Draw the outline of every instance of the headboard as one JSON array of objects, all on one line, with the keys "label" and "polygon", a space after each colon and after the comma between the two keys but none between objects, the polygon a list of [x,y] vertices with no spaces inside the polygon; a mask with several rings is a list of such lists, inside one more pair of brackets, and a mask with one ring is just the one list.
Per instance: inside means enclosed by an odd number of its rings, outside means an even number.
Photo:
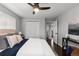
[{"label": "headboard", "polygon": [[0,51],[2,49],[6,49],[7,47],[6,41],[3,39],[7,34],[11,34],[16,33],[16,29],[0,29]]},{"label": "headboard", "polygon": [[3,35],[5,35],[9,33],[16,33],[16,29],[0,29],[0,36]]}]

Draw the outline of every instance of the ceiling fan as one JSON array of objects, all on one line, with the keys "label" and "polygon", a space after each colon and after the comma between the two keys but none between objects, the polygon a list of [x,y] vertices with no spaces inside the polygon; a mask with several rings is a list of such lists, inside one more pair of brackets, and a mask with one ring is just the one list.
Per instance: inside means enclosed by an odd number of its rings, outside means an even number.
[{"label": "ceiling fan", "polygon": [[33,7],[33,14],[37,13],[39,10],[47,10],[51,8],[52,7],[41,7],[40,8],[39,3],[35,3],[31,4],[33,3],[28,3],[29,5]]}]

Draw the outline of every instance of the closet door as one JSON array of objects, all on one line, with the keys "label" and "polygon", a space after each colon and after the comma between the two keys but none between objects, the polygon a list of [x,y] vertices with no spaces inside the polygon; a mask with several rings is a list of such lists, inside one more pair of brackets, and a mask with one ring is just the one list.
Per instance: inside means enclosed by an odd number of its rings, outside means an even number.
[{"label": "closet door", "polygon": [[25,34],[26,38],[39,38],[40,36],[40,30],[39,32],[40,26],[40,22],[25,22]]}]

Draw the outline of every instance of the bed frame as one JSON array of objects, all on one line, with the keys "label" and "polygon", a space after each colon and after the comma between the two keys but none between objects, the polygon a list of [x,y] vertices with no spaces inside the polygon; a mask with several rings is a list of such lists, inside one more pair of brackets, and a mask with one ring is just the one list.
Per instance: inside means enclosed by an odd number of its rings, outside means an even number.
[{"label": "bed frame", "polygon": [[0,29],[0,36],[3,35],[5,35],[9,33],[16,33],[16,29]]}]

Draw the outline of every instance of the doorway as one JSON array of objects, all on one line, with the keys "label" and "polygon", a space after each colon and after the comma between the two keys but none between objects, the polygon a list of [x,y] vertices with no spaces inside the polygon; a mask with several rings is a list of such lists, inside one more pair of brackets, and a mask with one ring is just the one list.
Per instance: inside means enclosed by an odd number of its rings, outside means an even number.
[{"label": "doorway", "polygon": [[46,24],[46,35],[48,44],[53,48],[54,48],[54,43],[57,44],[57,20],[53,21],[48,21]]}]

